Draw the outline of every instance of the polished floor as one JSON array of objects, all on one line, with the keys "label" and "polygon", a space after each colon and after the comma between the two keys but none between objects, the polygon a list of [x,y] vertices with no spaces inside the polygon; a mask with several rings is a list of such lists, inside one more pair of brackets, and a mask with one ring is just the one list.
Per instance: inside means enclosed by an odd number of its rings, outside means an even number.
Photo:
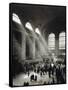
[{"label": "polished floor", "polygon": [[[24,86],[24,82],[28,82],[30,86],[31,85],[39,85],[48,84],[52,84],[54,80],[54,83],[58,82],[56,80],[55,72],[53,76],[52,73],[50,78],[48,72],[47,73],[43,73],[45,74],[41,76],[40,73],[38,74],[32,71],[31,71],[29,75],[27,73],[25,74],[22,73],[17,76],[13,79],[13,85],[16,86]],[[33,81],[35,80],[31,81],[30,79],[31,75],[36,75],[37,77],[37,81]]]}]

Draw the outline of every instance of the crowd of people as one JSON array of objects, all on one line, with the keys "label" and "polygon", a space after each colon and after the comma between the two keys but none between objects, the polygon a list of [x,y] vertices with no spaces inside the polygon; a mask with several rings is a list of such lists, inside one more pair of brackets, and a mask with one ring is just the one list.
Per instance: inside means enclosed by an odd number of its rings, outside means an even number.
[{"label": "crowd of people", "polygon": [[[40,63],[29,63],[29,64],[27,63],[24,64],[24,72],[25,74],[27,73],[29,77],[31,71],[34,71],[35,73],[40,74],[41,77],[47,73],[48,73],[49,78],[52,78],[53,79],[53,82],[51,83],[50,84],[64,84],[66,82],[66,78],[65,78],[66,77],[66,68],[64,63],[58,63],[58,62],[56,62],[54,63],[54,62],[48,62],[48,63],[47,62],[40,62]],[[31,76],[30,80],[33,80],[34,79],[34,81],[37,81],[37,76],[35,76],[35,78],[34,78],[34,75]],[[44,82],[44,84],[47,84]],[[49,84],[49,83],[48,84]]]}]

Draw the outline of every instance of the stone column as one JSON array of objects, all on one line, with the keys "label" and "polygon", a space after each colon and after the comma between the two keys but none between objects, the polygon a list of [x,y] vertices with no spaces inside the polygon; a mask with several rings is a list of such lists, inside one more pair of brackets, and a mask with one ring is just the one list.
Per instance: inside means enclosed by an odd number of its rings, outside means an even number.
[{"label": "stone column", "polygon": [[21,56],[22,60],[25,60],[26,58],[26,37],[25,32],[27,31],[23,30],[21,33],[22,38],[21,36],[22,39],[21,44]]},{"label": "stone column", "polygon": [[30,50],[30,57],[33,59],[35,59],[35,39],[33,35],[31,38]]},{"label": "stone column", "polygon": [[59,33],[56,33],[55,36],[55,55],[58,56],[59,54]]},{"label": "stone column", "polygon": [[26,48],[27,58],[30,59],[35,59],[35,39],[32,33],[30,33],[31,35],[28,34],[26,37]]}]

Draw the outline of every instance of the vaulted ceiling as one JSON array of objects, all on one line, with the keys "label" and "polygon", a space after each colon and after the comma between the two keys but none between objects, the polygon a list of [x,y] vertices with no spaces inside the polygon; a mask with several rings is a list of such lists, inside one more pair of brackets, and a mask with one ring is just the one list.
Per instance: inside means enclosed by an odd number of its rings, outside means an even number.
[{"label": "vaulted ceiling", "polygon": [[65,7],[61,6],[53,6],[49,5],[51,6],[45,5],[38,5],[24,4],[12,4],[12,10],[11,8],[12,12],[12,13],[16,13],[20,18],[23,23],[26,23],[27,21],[32,22],[32,23],[35,27],[39,27],[41,30],[54,31],[58,30],[59,31],[67,29],[66,28],[66,7],[64,6]]}]

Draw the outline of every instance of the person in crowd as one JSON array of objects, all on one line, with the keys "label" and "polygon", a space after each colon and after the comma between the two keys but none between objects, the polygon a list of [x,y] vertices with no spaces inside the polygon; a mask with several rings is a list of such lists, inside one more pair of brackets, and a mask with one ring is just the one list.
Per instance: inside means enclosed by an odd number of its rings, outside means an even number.
[{"label": "person in crowd", "polygon": [[34,74],[32,74],[30,78],[31,81],[35,80],[34,79]]},{"label": "person in crowd", "polygon": [[49,65],[48,73],[49,71],[49,79],[51,76],[51,62]]},{"label": "person in crowd", "polygon": [[24,82],[24,86],[29,86],[29,83],[28,82]]},{"label": "person in crowd", "polygon": [[37,76],[36,74],[34,80],[37,81]]},{"label": "person in crowd", "polygon": [[61,73],[60,68],[60,64],[57,64],[56,69],[56,74],[57,82],[59,85],[60,81]]}]

